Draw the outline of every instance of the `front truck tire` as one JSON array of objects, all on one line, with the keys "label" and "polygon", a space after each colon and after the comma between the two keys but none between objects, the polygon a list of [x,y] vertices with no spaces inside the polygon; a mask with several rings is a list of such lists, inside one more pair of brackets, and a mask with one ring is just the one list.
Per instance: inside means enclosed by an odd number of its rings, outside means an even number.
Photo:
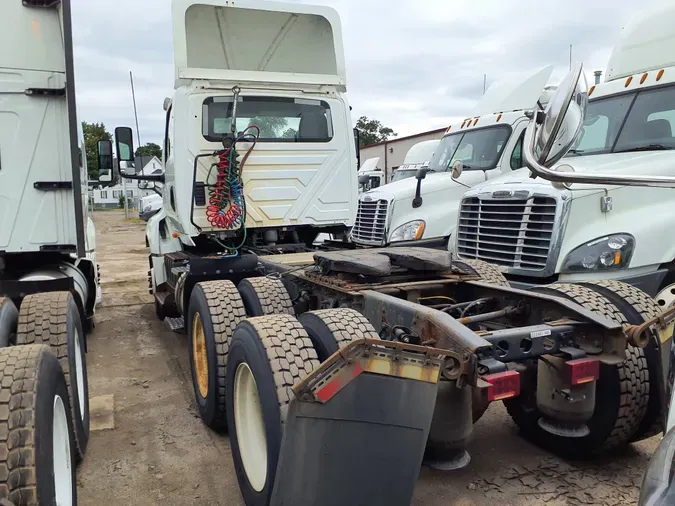
[{"label": "front truck tire", "polygon": [[294,397],[291,387],[319,366],[319,361],[311,341],[302,326],[295,317],[288,315],[271,315],[247,319],[237,327],[230,348],[227,371],[226,410],[234,465],[241,493],[247,506],[268,506],[272,494],[281,445],[283,429],[289,406]]},{"label": "front truck tire", "polygon": [[236,327],[246,316],[243,302],[234,284],[226,280],[199,282],[193,289],[190,297],[187,318],[188,341],[191,373],[195,398],[201,418],[206,425],[216,431],[224,431],[227,427],[227,419],[225,413],[226,373],[230,343]]},{"label": "front truck tire", "polygon": [[[465,259],[457,260],[453,259],[453,264],[472,274],[480,276],[482,282],[488,283],[497,286],[509,287],[508,281],[497,267],[484,261],[472,259]],[[472,418],[474,424],[484,415],[490,403],[487,398],[487,394],[479,389],[472,387]]]},{"label": "front truck tire", "polygon": [[57,359],[47,346],[28,345],[0,349],[0,499],[10,500],[15,506],[42,505],[77,506],[77,495],[75,461],[71,443],[73,429],[66,378]]},{"label": "front truck tire", "polygon": [[29,295],[24,298],[20,307],[17,337],[17,345],[38,344],[48,345],[59,360],[66,378],[71,409],[75,454],[78,463],[84,458],[90,434],[90,422],[88,384],[85,349],[85,335],[83,331],[81,316],[74,298],[69,292],[51,292]]},{"label": "front truck tire", "polygon": [[[523,385],[521,396],[504,401],[507,411],[521,431],[523,435],[543,447],[568,458],[577,459],[587,458],[630,442],[645,416],[649,398],[649,378],[647,364],[643,350],[627,344],[625,361],[617,366],[600,364],[600,376],[596,384],[596,403],[594,412],[587,424],[590,431],[589,435],[579,438],[572,438],[553,435],[541,429],[538,423],[541,414],[536,405],[536,372],[529,370],[522,379]],[[605,296],[585,286],[561,283],[546,286],[536,290],[570,300],[595,313],[621,324],[627,323],[623,313]]]}]

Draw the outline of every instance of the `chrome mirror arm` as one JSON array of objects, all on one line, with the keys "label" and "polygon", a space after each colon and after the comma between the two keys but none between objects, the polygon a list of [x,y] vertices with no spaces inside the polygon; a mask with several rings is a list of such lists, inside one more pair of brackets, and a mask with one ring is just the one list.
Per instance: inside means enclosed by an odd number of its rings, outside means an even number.
[{"label": "chrome mirror arm", "polygon": [[534,153],[537,129],[542,127],[536,125],[535,121],[531,120],[526,130],[524,141],[524,161],[534,177],[538,177],[553,182],[609,185],[675,188],[675,177],[671,176],[628,176],[586,173],[564,172],[559,172],[546,167],[539,163]]}]

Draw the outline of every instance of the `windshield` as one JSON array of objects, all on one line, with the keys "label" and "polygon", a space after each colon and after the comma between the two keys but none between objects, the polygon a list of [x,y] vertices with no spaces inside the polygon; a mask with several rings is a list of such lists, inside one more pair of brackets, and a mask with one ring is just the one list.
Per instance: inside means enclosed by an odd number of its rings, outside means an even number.
[{"label": "windshield", "polygon": [[[251,125],[259,126],[260,132],[259,142],[329,142],[333,136],[333,131],[330,107],[326,102],[318,100],[271,97],[241,97],[237,106],[236,130],[241,132]],[[222,140],[223,136],[231,132],[233,97],[208,97],[203,104],[203,135],[208,141],[217,142]]]},{"label": "windshield", "polygon": [[590,102],[584,123],[583,133],[577,145],[567,156],[578,156],[607,153],[671,149],[675,149],[675,139],[673,135],[675,124],[675,87],[671,87],[635,92],[613,97],[595,99]]},{"label": "windshield", "polygon": [[414,177],[416,173],[416,169],[406,170],[397,169],[394,173],[391,181],[393,182],[398,181],[409,178]]},{"label": "windshield", "polygon": [[511,133],[511,129],[508,124],[456,133],[448,135],[442,139],[430,163],[430,169],[437,172],[441,172],[451,170],[454,163],[459,159],[464,165],[464,170],[490,170],[496,166]]}]

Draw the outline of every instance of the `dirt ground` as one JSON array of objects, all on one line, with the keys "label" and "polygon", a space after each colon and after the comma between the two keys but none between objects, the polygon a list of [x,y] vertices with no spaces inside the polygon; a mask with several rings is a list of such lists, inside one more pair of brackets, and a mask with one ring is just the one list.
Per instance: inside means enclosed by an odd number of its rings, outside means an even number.
[{"label": "dirt ground", "polygon": [[[103,303],[97,312],[96,328],[89,338],[88,368],[90,396],[94,402],[114,409],[114,428],[92,431],[87,457],[78,470],[78,484],[80,505],[132,504],[139,505],[242,505],[231,458],[228,438],[214,433],[202,425],[194,401],[189,369],[186,337],[172,332],[156,318],[147,287],[148,251],[145,247],[144,224],[138,220],[126,221],[122,212],[95,212],[98,261],[102,270]],[[461,471],[443,473],[422,467],[413,502],[414,506],[553,505],[619,505],[636,503],[643,471],[657,443],[657,438],[633,445],[616,454],[592,463],[573,463],[560,460],[523,440],[501,404],[494,404],[474,428],[474,437],[468,448],[472,458],[470,465]]]}]

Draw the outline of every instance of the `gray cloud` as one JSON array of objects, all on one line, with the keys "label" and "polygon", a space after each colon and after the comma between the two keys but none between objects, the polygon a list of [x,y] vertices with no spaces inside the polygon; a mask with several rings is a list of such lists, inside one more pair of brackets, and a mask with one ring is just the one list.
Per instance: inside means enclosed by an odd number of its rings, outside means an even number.
[{"label": "gray cloud", "polygon": [[[573,59],[584,62],[589,79],[595,69],[604,69],[622,24],[635,15],[635,7],[630,2],[565,0],[534,1],[530,0],[428,0],[412,3],[408,0],[313,0],[334,7],[342,18],[348,77],[349,99],[353,109],[353,118],[363,115],[378,119],[402,135],[445,126],[469,113],[483,92],[483,75],[487,74],[489,84],[511,72],[552,64],[557,66],[551,81],[558,82],[568,69],[569,45],[573,44]],[[129,82],[129,70],[134,71],[142,141],[161,143],[164,129],[163,98],[172,94],[174,80],[170,0],[119,0],[112,2],[73,0],[78,103],[81,120],[105,122],[110,130],[120,124],[133,125],[133,111]],[[640,7],[647,7],[663,0],[645,0]]]}]

